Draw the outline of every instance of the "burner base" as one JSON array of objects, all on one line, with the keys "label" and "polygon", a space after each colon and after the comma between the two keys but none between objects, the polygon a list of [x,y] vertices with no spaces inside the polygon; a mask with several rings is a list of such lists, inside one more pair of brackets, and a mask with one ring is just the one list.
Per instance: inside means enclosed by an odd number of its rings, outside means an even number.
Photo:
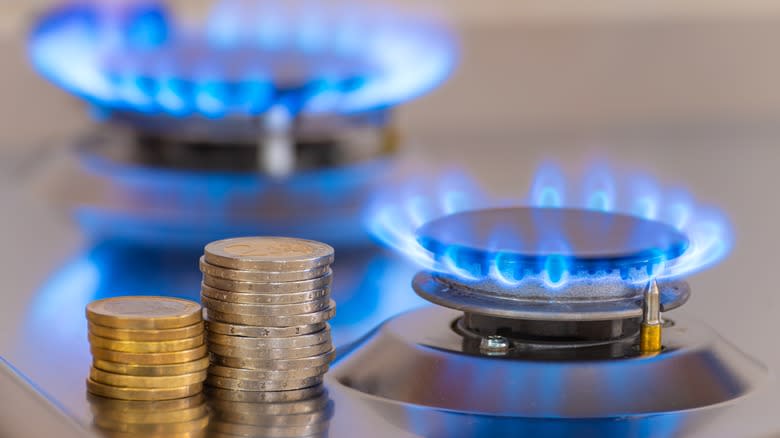
[{"label": "burner base", "polygon": [[[583,291],[575,284],[570,285],[567,290],[553,292],[553,296],[537,297],[526,297],[519,294],[520,288],[498,293],[491,291],[459,284],[446,277],[422,270],[413,278],[413,288],[418,295],[427,300],[436,304],[465,312],[504,318],[559,322],[564,321],[603,321],[621,319],[639,318],[642,314],[642,288],[620,285],[625,291],[624,295],[619,297],[599,297],[592,294],[579,294]],[[665,312],[677,308],[686,302],[690,295],[690,288],[686,282],[677,280],[659,282],[661,297],[661,310]]]},{"label": "burner base", "polygon": [[423,308],[393,318],[365,340],[360,347],[340,360],[329,375],[335,383],[369,395],[388,403],[452,411],[462,414],[540,419],[549,418],[565,419],[608,418],[689,412],[711,407],[748,394],[766,378],[766,370],[704,326],[690,321],[680,321],[664,330],[664,349],[660,354],[644,356],[637,351],[622,357],[614,350],[626,352],[626,343],[598,343],[586,348],[513,351],[505,356],[475,350],[473,341],[452,329],[462,313],[442,308]]}]

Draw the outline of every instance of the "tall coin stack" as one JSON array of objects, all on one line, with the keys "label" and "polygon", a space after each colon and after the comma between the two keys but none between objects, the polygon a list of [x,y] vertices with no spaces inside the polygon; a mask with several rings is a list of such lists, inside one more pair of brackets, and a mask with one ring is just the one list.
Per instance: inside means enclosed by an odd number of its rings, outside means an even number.
[{"label": "tall coin stack", "polygon": [[[330,266],[334,259],[334,250],[326,244],[308,240],[280,237],[246,237],[213,242],[207,245],[200,263],[203,279],[201,299],[206,311],[206,338],[211,360],[206,383],[215,388],[228,391],[283,392],[274,398],[289,399],[283,393],[320,385],[333,357],[330,328],[327,322],[335,313],[335,304],[330,298],[331,273]],[[259,394],[250,398],[264,398]]]},{"label": "tall coin stack", "polygon": [[87,306],[86,313],[88,321],[89,339],[93,361],[86,387],[90,393],[109,398],[127,400],[167,400],[192,396],[201,392],[208,365],[201,305],[191,301],[165,297],[125,296],[94,301]]}]

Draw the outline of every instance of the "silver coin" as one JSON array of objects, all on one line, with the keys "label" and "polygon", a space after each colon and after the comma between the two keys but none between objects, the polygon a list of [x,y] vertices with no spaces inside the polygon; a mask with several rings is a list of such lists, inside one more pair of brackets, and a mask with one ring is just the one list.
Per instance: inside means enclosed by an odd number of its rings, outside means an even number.
[{"label": "silver coin", "polygon": [[237,402],[258,404],[258,409],[261,409],[263,403],[296,403],[316,397],[318,397],[325,393],[325,389],[322,383],[305,388],[286,391],[237,391],[207,386],[205,386],[203,392],[207,396],[212,400],[219,400],[225,402]]},{"label": "silver coin", "polygon": [[331,340],[331,335],[330,330],[326,328],[322,331],[306,335],[282,338],[254,338],[225,335],[213,333],[208,333],[206,339],[210,342],[222,345],[251,349],[276,348],[292,348],[305,347],[320,344]]},{"label": "silver coin", "polygon": [[331,287],[332,281],[332,273],[329,268],[324,276],[312,279],[299,281],[281,282],[251,282],[230,280],[213,276],[206,274],[203,275],[203,283],[214,288],[228,291],[244,293],[275,294],[296,293]]},{"label": "silver coin", "polygon": [[298,379],[294,379],[279,381],[257,381],[236,379],[223,377],[210,374],[207,378],[205,383],[211,386],[226,389],[242,391],[242,390],[253,391],[277,391],[301,389],[316,385],[322,383],[322,376],[317,376]]},{"label": "silver coin", "polygon": [[326,309],[316,312],[294,315],[286,315],[264,316],[246,315],[223,312],[211,309],[205,309],[205,313],[210,320],[234,324],[259,326],[266,327],[286,327],[322,323],[331,319],[335,314],[335,304],[331,299],[331,305]]},{"label": "silver coin", "polygon": [[215,277],[236,281],[259,282],[286,282],[308,280],[320,277],[326,274],[330,270],[329,265],[320,266],[312,269],[300,271],[283,271],[279,272],[261,271],[231,269],[213,265],[205,261],[205,259],[202,255],[199,261],[199,266],[202,273]]},{"label": "silver coin", "polygon": [[329,400],[328,394],[324,391],[318,395],[298,401],[272,402],[257,402],[235,401],[221,400],[215,397],[209,399],[209,406],[216,412],[231,412],[240,414],[257,415],[290,415],[311,413],[324,410],[328,404]]},{"label": "silver coin", "polygon": [[309,324],[285,327],[269,327],[240,325],[210,320],[206,320],[205,325],[207,333],[213,333],[246,337],[253,338],[279,338],[294,337],[318,332],[330,326],[326,323],[321,323]]},{"label": "silver coin", "polygon": [[253,316],[271,316],[294,315],[306,314],[320,311],[329,307],[331,300],[327,297],[303,303],[291,304],[254,304],[232,303],[218,300],[202,295],[201,300],[202,305],[208,309],[226,313]]},{"label": "silver coin", "polygon": [[300,379],[325,375],[329,367],[328,365],[309,368],[302,368],[291,370],[255,370],[235,368],[212,364],[209,368],[209,373],[217,376],[231,378],[241,380],[258,380],[281,381]]},{"label": "silver coin", "polygon": [[238,424],[272,427],[291,427],[311,425],[329,421],[332,415],[332,403],[319,411],[299,414],[279,415],[266,415],[255,412],[243,412],[228,410],[215,410],[213,421],[223,421]]},{"label": "silver coin", "polygon": [[332,264],[334,257],[334,249],[326,244],[310,240],[285,237],[240,237],[212,242],[206,245],[204,252],[205,261],[213,265],[234,269],[278,272],[310,270],[320,266]]},{"label": "silver coin", "polygon": [[242,293],[217,289],[202,283],[201,290],[202,295],[219,301],[241,304],[295,304],[330,297],[330,287],[315,289],[310,291],[280,294],[264,294]]},{"label": "silver coin", "polygon": [[320,355],[327,352],[332,349],[332,342],[326,342],[321,344],[311,346],[295,348],[269,349],[250,349],[233,347],[212,343],[208,343],[208,348],[210,352],[224,357],[247,358],[260,360],[297,359]]},{"label": "silver coin", "polygon": [[220,354],[210,353],[210,359],[211,363],[228,367],[248,369],[271,370],[291,370],[301,368],[308,368],[326,365],[331,363],[335,356],[335,351],[331,350],[325,353],[308,357],[293,359],[260,359],[249,357],[233,357],[218,355]]},{"label": "silver coin", "polygon": [[302,438],[307,437],[325,437],[329,427],[329,422],[323,422],[302,426],[279,427],[269,426],[259,426],[234,423],[222,421],[213,421],[209,426],[209,437],[217,438],[228,437],[234,438],[238,436],[243,437],[284,438],[298,437]]}]

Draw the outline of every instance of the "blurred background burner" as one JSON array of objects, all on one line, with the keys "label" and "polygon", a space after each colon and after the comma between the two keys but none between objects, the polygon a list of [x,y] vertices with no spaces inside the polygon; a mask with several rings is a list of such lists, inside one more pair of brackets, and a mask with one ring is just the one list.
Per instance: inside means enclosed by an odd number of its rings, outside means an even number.
[{"label": "blurred background burner", "polygon": [[165,4],[146,1],[86,2],[62,5],[43,15],[31,33],[29,54],[36,69],[51,81],[87,102],[103,126],[77,142],[79,163],[72,161],[42,186],[47,195],[76,207],[78,223],[93,237],[196,246],[207,241],[242,234],[294,234],[344,246],[364,245],[368,236],[360,231],[361,205],[393,167],[399,139],[391,119],[394,107],[433,88],[447,77],[455,60],[453,37],[436,19],[408,15],[378,4],[368,6],[345,2],[325,5],[317,1],[220,1],[204,17],[194,18]]}]

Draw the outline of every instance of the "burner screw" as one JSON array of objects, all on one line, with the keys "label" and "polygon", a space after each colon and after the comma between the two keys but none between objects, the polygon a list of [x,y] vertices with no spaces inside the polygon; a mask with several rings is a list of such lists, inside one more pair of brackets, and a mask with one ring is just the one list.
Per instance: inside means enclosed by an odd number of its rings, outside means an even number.
[{"label": "burner screw", "polygon": [[483,354],[490,355],[504,355],[509,351],[510,347],[510,341],[506,337],[495,335],[490,335],[492,336],[482,337],[480,344],[480,350]]}]

